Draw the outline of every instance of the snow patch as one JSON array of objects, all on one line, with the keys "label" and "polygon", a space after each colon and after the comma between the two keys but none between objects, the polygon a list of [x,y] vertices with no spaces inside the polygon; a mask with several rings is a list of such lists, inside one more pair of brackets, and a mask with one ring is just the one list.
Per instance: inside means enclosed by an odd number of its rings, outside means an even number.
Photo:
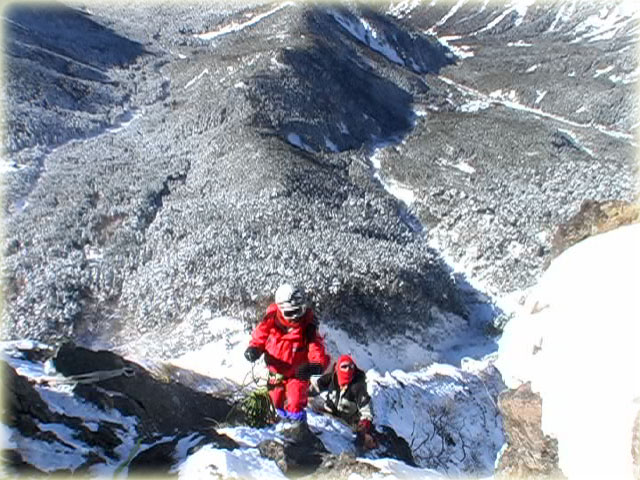
[{"label": "snow patch", "polygon": [[497,99],[505,101],[516,102],[517,98],[516,90],[514,89],[507,92],[504,92],[500,89],[490,92],[489,97],[492,98]]},{"label": "snow patch", "polygon": [[11,440],[11,435],[12,437],[14,431],[9,427],[1,423],[0,424],[0,449],[3,450],[12,449],[17,447],[17,443]]},{"label": "snow patch", "polygon": [[297,134],[292,132],[287,135],[287,140],[290,144],[308,152],[312,153],[316,153],[314,149],[309,145],[305,142],[301,136]]},{"label": "snow patch", "polygon": [[460,106],[459,111],[467,113],[472,113],[489,108],[492,104],[490,102],[479,100],[474,100]]},{"label": "snow patch", "polygon": [[35,466],[40,470],[50,473],[60,470],[63,471],[69,470],[73,471],[79,467],[87,460],[84,456],[82,451],[59,443],[52,443],[40,440],[24,437],[16,431],[12,434],[10,439],[20,453],[25,462]]},{"label": "snow patch", "polygon": [[357,39],[374,50],[380,53],[388,59],[393,62],[400,65],[405,65],[405,63],[395,50],[389,44],[384,35],[379,34],[371,24],[364,19],[359,18],[355,21],[342,15],[335,10],[331,10],[329,13],[344,29]]},{"label": "snow patch", "polygon": [[612,8],[602,7],[598,13],[589,17],[578,25],[575,30],[576,38],[570,43],[576,43],[586,41],[591,42],[603,40],[610,40],[618,35],[620,31],[626,28],[627,24],[640,18],[640,12],[637,7],[637,2],[634,0],[624,0]]},{"label": "snow patch", "polygon": [[594,73],[594,78],[596,78],[607,73],[611,72],[615,67],[613,66],[609,66],[602,69],[597,69],[595,75]]},{"label": "snow patch", "polygon": [[474,174],[476,170],[470,165],[462,161],[461,161],[454,165],[453,166],[453,167],[465,173],[472,174]]},{"label": "snow patch", "polygon": [[536,100],[534,102],[535,105],[539,104],[541,102],[548,92],[545,89],[544,91],[536,90],[537,96]]},{"label": "snow patch", "polygon": [[325,137],[325,144],[329,151],[334,152],[338,152],[339,150],[338,146],[334,143],[327,137]]},{"label": "snow patch", "polygon": [[[420,478],[421,479],[433,479],[448,478],[432,469],[424,469],[413,467],[394,459],[378,459],[358,458],[358,461],[369,464],[379,469],[381,474],[388,475],[394,479],[404,479],[408,480]],[[377,478],[380,474],[374,474],[372,478]]]},{"label": "snow patch", "polygon": [[392,5],[391,5],[387,11],[388,14],[397,18],[402,18],[406,16],[419,5],[421,4],[421,0],[404,0]]},{"label": "snow patch", "polygon": [[[539,109],[528,107],[515,101],[515,90],[511,90],[508,94],[504,94],[501,89],[491,92],[488,96],[481,92],[457,83],[449,78],[441,75],[440,79],[446,83],[454,86],[467,95],[474,96],[478,99],[483,100],[487,100],[491,99],[494,103],[499,103],[509,108],[523,111],[546,118],[550,118],[566,125],[587,129],[591,128],[595,128],[601,132],[612,137],[626,139],[630,145],[636,146],[633,135],[618,131],[604,126],[591,123],[587,124],[583,124],[552,114],[543,111]],[[587,149],[584,150],[593,155],[593,153]]]},{"label": "snow patch", "polygon": [[640,66],[634,70],[628,73],[625,73],[618,75],[615,74],[608,77],[611,81],[615,83],[628,84],[636,83],[640,78]]},{"label": "snow patch", "polygon": [[[449,41],[456,40],[463,37],[457,36],[440,36],[436,38],[441,44],[451,51],[459,58],[469,58],[475,55],[470,46],[464,45],[452,45]],[[432,32],[426,31],[425,33],[433,34]]]},{"label": "snow patch", "polygon": [[[433,364],[419,371],[409,373],[398,370],[380,375],[374,369],[367,372],[368,389],[372,398],[372,407],[376,425],[389,425],[410,444],[417,463],[422,466],[436,465],[440,472],[457,477],[473,468],[474,472],[492,472],[496,454],[504,443],[500,416],[492,396],[501,388],[499,374],[489,361],[485,361],[471,373],[447,364]],[[475,460],[470,460],[472,450]],[[446,443],[446,438],[455,439]]]},{"label": "snow patch", "polygon": [[217,432],[228,436],[239,444],[242,448],[257,448],[258,444],[264,441],[277,439],[277,435],[274,426],[259,429],[246,426],[239,426],[237,427],[226,427],[217,429]]},{"label": "snow patch", "polygon": [[428,30],[429,33],[434,34],[436,29],[441,26],[445,24],[466,2],[466,0],[458,0],[449,11],[446,15],[442,17],[439,21]]},{"label": "snow patch", "polygon": [[577,0],[571,0],[571,3],[565,3],[561,4],[559,9],[554,20],[550,26],[546,33],[550,33],[556,31],[559,23],[568,22],[573,16],[575,12],[576,8]]},{"label": "snow patch", "polygon": [[174,451],[174,457],[176,460],[176,465],[171,469],[169,473],[173,473],[177,470],[179,465],[186,460],[188,453],[189,449],[197,444],[203,438],[201,434],[197,433],[194,433],[190,435],[179,440],[176,445]]},{"label": "snow patch", "polygon": [[176,469],[179,479],[194,480],[217,478],[248,480],[277,479],[286,480],[284,475],[273,461],[263,458],[256,449],[239,449],[231,450],[217,449],[210,445],[206,445],[180,463]]},{"label": "snow patch", "polygon": [[214,340],[198,350],[187,353],[180,357],[170,360],[171,364],[209,377],[223,379],[231,385],[245,385],[254,378],[266,378],[267,371],[262,362],[250,363],[243,356],[251,335],[246,332],[241,321],[231,317],[214,317],[209,309],[193,311],[193,315],[198,315],[207,323],[210,337]]},{"label": "snow patch", "polygon": [[379,159],[379,154],[381,147],[374,151],[370,158],[373,169],[373,178],[379,182],[387,192],[404,203],[405,206],[410,206],[415,200],[415,195],[411,189],[400,183],[392,179],[383,179],[381,173],[381,163]]},{"label": "snow patch", "polygon": [[529,6],[533,4],[536,0],[516,0],[510,4],[508,8],[483,28],[473,33],[472,35],[476,35],[490,30],[496,26],[512,13],[516,12],[517,16],[513,26],[519,26],[523,21],[526,15]]},{"label": "snow patch", "polygon": [[596,156],[594,152],[582,144],[572,131],[564,129],[558,129],[558,131],[564,134],[570,138],[573,143],[586,153],[591,156],[595,158]]}]

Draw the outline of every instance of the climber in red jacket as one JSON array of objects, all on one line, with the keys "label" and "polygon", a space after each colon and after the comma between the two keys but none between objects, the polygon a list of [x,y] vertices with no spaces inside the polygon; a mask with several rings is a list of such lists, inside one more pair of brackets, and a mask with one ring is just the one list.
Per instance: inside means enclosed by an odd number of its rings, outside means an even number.
[{"label": "climber in red jacket", "polygon": [[308,399],[309,380],[312,375],[321,375],[330,363],[330,358],[326,351],[323,339],[319,334],[312,310],[308,307],[304,291],[299,287],[284,283],[275,291],[275,302],[269,306],[264,317],[254,330],[248,347],[245,352],[245,356],[250,362],[254,362],[264,353],[269,372],[268,383],[269,395],[280,417],[297,422],[306,422],[306,407]]}]

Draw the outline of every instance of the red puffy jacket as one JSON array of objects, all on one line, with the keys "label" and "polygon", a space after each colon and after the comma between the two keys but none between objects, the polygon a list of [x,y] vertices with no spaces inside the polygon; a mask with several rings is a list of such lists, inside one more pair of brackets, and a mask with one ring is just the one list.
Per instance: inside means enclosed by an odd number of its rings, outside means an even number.
[{"label": "red puffy jacket", "polygon": [[315,363],[327,368],[331,358],[327,355],[323,339],[318,333],[312,310],[308,308],[299,322],[289,322],[283,318],[275,302],[269,306],[265,315],[262,320],[253,331],[249,346],[255,347],[264,352],[266,361],[270,371],[281,374],[289,378],[293,377],[298,366],[307,363]]}]

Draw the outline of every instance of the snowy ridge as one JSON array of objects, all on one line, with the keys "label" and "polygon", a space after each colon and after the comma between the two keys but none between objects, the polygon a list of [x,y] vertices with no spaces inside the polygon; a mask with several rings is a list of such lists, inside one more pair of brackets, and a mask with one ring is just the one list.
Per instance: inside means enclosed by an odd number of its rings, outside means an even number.
[{"label": "snowy ridge", "polygon": [[194,36],[203,40],[211,40],[230,33],[235,33],[256,24],[262,20],[287,7],[295,5],[293,2],[285,2],[266,12],[257,15],[245,22],[237,23],[233,22],[220,28],[221,29],[194,35]]},{"label": "snowy ridge", "polygon": [[[462,45],[453,45],[449,42],[456,40],[463,38],[464,37],[453,35],[455,36],[438,36],[437,39],[440,43],[453,52],[455,56],[462,59],[472,57],[474,56],[474,52],[472,51],[470,46]],[[427,31],[424,33],[431,33],[433,32]]]},{"label": "snowy ridge", "polygon": [[397,3],[392,4],[387,11],[388,14],[397,18],[402,18],[406,16],[421,3],[420,0],[404,0]]},{"label": "snowy ridge", "polygon": [[458,0],[457,2],[446,15],[439,20],[434,26],[429,29],[429,31],[435,33],[437,27],[444,25],[459,9],[463,5],[466,3],[466,0]]}]

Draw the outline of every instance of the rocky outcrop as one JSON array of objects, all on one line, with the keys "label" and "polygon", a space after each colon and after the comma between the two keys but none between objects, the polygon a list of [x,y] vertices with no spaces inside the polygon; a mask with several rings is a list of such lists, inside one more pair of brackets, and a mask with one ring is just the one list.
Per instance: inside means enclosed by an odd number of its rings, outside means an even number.
[{"label": "rocky outcrop", "polygon": [[262,456],[274,461],[283,473],[289,476],[293,476],[312,473],[323,463],[323,459],[328,453],[321,441],[311,432],[306,424],[300,424],[294,438],[286,437],[285,441],[268,440],[261,442],[258,446],[258,450]]},{"label": "rocky outcrop", "polygon": [[640,222],[640,204],[614,200],[601,202],[589,200],[583,202],[578,212],[566,223],[558,226],[552,241],[552,253],[553,257],[557,256],[569,247],[590,236],[607,232],[621,226]]},{"label": "rocky outcrop", "polygon": [[[115,408],[126,415],[133,415],[139,418],[139,426],[149,432],[160,435],[167,435],[211,430],[204,420],[219,422],[225,421],[232,408],[232,401],[194,390],[171,378],[155,377],[152,372],[109,351],[94,351],[65,342],[59,349],[52,361],[56,370],[66,377],[122,369],[130,369],[128,375],[122,375],[99,382],[99,390],[95,384],[79,385],[74,389],[74,394],[96,404],[107,402],[111,408]],[[113,395],[107,400],[103,390],[120,393],[124,395]],[[175,412],[175,415],[167,415],[167,412]]]},{"label": "rocky outcrop", "polygon": [[[230,401],[190,389],[175,381],[158,380],[141,366],[107,351],[95,352],[66,343],[51,359],[57,375],[43,375],[44,369],[37,376],[27,377],[19,373],[25,364],[37,369],[38,363],[25,363],[36,358],[46,362],[45,354],[51,349],[15,349],[9,353],[11,366],[3,362],[4,419],[11,432],[11,449],[6,456],[9,470],[39,470],[45,472],[97,472],[104,468],[113,470],[130,462],[139,471],[167,471],[175,462],[176,444],[188,438],[192,448],[205,443],[215,445],[219,448],[234,448],[238,445],[226,436],[217,434],[213,427],[216,422],[224,422],[231,408]],[[53,453],[46,459],[37,453],[47,448]],[[161,446],[166,447],[160,456]]]},{"label": "rocky outcrop", "polygon": [[539,394],[531,392],[530,384],[526,383],[514,390],[509,390],[500,394],[498,404],[503,420],[506,439],[506,448],[500,456],[496,466],[496,479],[560,479],[565,478],[558,466],[558,459],[557,440],[545,435],[542,430],[542,400]]}]

